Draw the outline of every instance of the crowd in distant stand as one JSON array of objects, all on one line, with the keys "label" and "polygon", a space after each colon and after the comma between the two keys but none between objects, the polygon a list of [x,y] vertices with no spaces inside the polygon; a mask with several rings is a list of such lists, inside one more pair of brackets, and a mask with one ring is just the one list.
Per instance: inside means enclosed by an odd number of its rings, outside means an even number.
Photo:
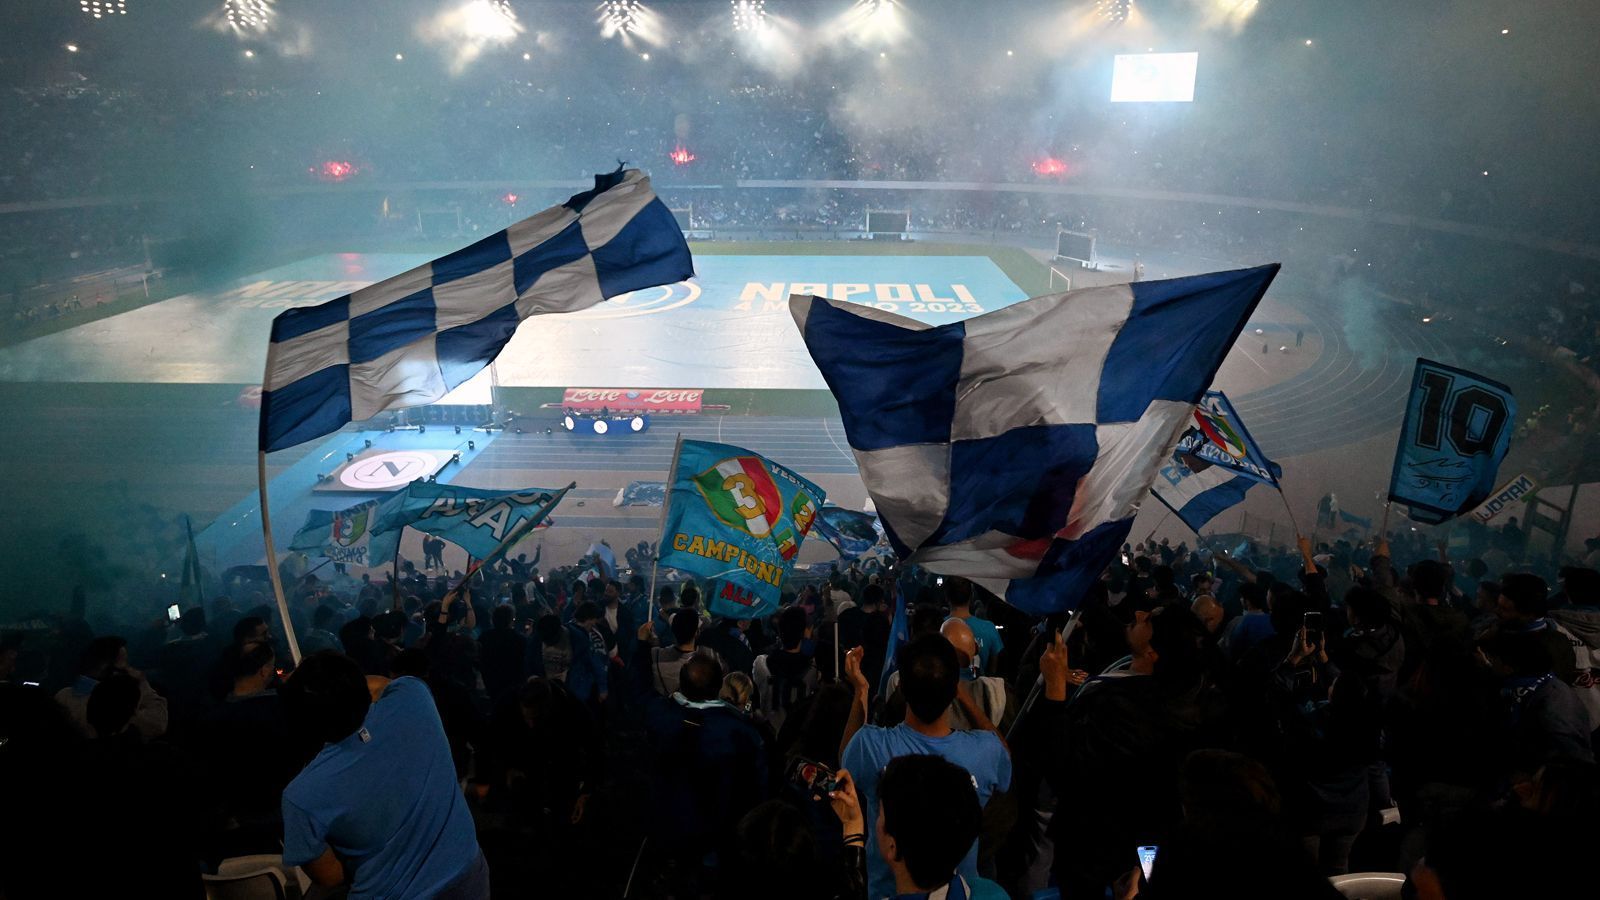
[{"label": "crowd in distant stand", "polygon": [[[701,585],[674,580],[649,597],[649,547],[635,549],[620,574],[594,556],[545,574],[521,556],[466,584],[404,564],[398,583],[300,574],[291,580],[290,617],[304,659],[294,667],[275,607],[247,580],[166,620],[106,635],[77,606],[67,615],[43,614],[0,640],[0,791],[10,810],[0,842],[5,896],[200,896],[202,873],[237,855],[272,853],[304,871],[321,897],[345,887],[358,897],[613,896],[834,898],[1031,896],[1053,884],[1066,897],[1334,897],[1328,878],[1354,869],[1407,872],[1419,898],[1567,896],[1596,837],[1600,782],[1594,759],[1600,715],[1600,539],[1550,582],[1520,563],[1522,533],[1507,527],[1458,562],[1415,542],[1302,544],[1300,552],[1131,545],[1068,616],[1032,618],[960,580],[877,560],[788,585],[779,611],[764,619],[709,618]],[[1138,871],[1137,847],[1159,847],[1148,879]],[[891,638],[898,603],[906,608],[904,639]]]}]

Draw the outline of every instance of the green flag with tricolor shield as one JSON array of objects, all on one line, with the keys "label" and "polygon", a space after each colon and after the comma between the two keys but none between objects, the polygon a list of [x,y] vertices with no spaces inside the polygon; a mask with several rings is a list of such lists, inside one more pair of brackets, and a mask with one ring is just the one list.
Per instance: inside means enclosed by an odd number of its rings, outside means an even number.
[{"label": "green flag with tricolor shield", "polygon": [[683,441],[678,452],[661,543],[659,564],[716,580],[707,605],[712,614],[743,618],[767,616],[776,608],[783,579],[788,575],[824,501],[826,492],[795,472],[749,450],[730,445],[697,441]]}]

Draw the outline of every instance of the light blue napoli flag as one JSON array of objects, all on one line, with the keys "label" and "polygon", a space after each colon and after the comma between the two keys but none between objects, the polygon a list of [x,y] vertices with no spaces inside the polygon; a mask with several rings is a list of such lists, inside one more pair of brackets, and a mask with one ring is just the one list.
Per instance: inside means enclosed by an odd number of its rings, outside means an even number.
[{"label": "light blue napoli flag", "polygon": [[304,523],[291,539],[290,550],[324,557],[336,563],[367,567],[384,564],[393,556],[392,548],[386,556],[381,553],[385,546],[379,541],[378,553],[373,552],[373,530],[381,505],[396,494],[389,494],[382,498],[365,501],[341,510],[313,509],[309,511]]},{"label": "light blue napoli flag", "polygon": [[810,353],[837,400],[858,468],[898,557],[940,574],[965,577],[1028,613],[1042,614],[1074,608],[1120,549],[1159,469],[1167,463],[1221,363],[1279,269],[1274,265],[1174,279],[1098,287],[1035,298],[960,322],[933,326],[864,305],[806,296],[793,296],[789,305]]},{"label": "light blue napoli flag", "polygon": [[1176,452],[1179,457],[1185,457],[1188,467],[1198,472],[1210,466],[1220,466],[1235,473],[1277,487],[1282,468],[1267,458],[1251,436],[1226,396],[1221,391],[1208,391],[1195,410],[1193,427],[1181,437]]},{"label": "light blue napoli flag", "polygon": [[684,440],[678,452],[659,553],[659,564],[712,579],[717,583],[707,604],[711,614],[743,619],[766,616],[777,608],[781,588],[825,500],[825,491],[789,469],[748,450],[725,444]]},{"label": "light blue napoli flag", "polygon": [[1248,490],[1260,482],[1223,466],[1212,466],[1196,471],[1189,466],[1187,458],[1177,455],[1160,469],[1151,493],[1197,534],[1217,515],[1243,501]]},{"label": "light blue napoli flag", "polygon": [[1418,358],[1399,440],[1388,498],[1407,505],[1411,520],[1436,525],[1475,508],[1497,488],[1499,466],[1507,454],[1518,408],[1509,387],[1467,371]]},{"label": "light blue napoli flag", "polygon": [[286,310],[273,320],[260,406],[259,450],[272,451],[302,443],[387,410],[435,403],[493,361],[523,320],[531,315],[578,311],[634,290],[679,282],[693,275],[692,258],[680,226],[638,170],[618,171],[595,177],[595,188],[430,263],[324,304]]},{"label": "light blue napoli flag", "polygon": [[370,554],[374,560],[386,561],[394,557],[403,528],[409,527],[449,541],[479,560],[489,557],[507,537],[517,533],[528,534],[546,519],[572,486],[558,490],[531,488],[510,492],[499,490],[469,488],[417,480],[381,503],[373,529]]},{"label": "light blue napoli flag", "polygon": [[869,551],[883,540],[884,533],[881,525],[874,514],[826,504],[821,510],[815,525],[818,535],[828,541],[839,553],[842,558],[854,559]]}]

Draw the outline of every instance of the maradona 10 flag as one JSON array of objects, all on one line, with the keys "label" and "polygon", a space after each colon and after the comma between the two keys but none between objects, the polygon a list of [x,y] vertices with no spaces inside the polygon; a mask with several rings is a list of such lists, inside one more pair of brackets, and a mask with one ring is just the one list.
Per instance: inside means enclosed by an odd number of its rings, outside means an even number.
[{"label": "maradona 10 flag", "polygon": [[1222,361],[1279,269],[1275,265],[1176,279],[1099,287],[1036,298],[960,322],[935,327],[859,304],[802,296],[791,297],[791,309],[812,356],[839,403],[848,441],[897,555],[940,574],[965,576],[1029,613],[1039,614],[1073,608],[1120,548],[1158,470],[1172,454]]},{"label": "maradona 10 flag", "polygon": [[1418,358],[1399,440],[1388,499],[1407,505],[1411,520],[1435,525],[1477,507],[1496,487],[1498,469],[1507,452],[1518,409],[1509,387],[1467,371]]},{"label": "maradona 10 flag", "polygon": [[274,319],[261,398],[258,447],[267,452],[299,444],[387,410],[435,402],[491,363],[522,321],[531,315],[577,311],[637,289],[675,283],[693,275],[692,259],[681,229],[639,170],[618,171],[595,177],[595,188],[433,262],[324,304],[287,310]]},{"label": "maradona 10 flag", "polygon": [[678,451],[659,554],[659,564],[719,581],[719,589],[713,591],[708,605],[711,614],[742,618],[756,618],[770,614],[777,607],[781,585],[826,498],[824,491],[798,474],[751,451],[725,444],[685,440]]}]

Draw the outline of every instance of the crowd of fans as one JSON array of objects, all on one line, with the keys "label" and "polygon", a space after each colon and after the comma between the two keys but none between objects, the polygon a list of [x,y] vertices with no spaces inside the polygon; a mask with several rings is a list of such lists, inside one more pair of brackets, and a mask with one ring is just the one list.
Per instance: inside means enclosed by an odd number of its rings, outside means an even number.
[{"label": "crowd of fans", "polygon": [[[1451,560],[1408,537],[1259,550],[1130,545],[1070,615],[1028,616],[961,580],[878,559],[788,583],[779,611],[764,619],[710,618],[700,584],[674,578],[650,596],[647,546],[620,573],[595,556],[545,574],[520,555],[468,579],[404,562],[398,580],[294,578],[288,612],[303,658],[294,666],[282,621],[249,570],[232,573],[227,595],[186,602],[175,619],[97,628],[80,595],[67,615],[46,612],[0,639],[0,770],[12,815],[5,817],[5,896],[200,895],[202,874],[237,856],[267,853],[304,872],[316,896],[347,887],[350,897],[486,897],[489,893],[653,897],[1030,897],[1053,886],[1066,898],[1337,896],[1328,878],[1354,870],[1406,872],[1419,898],[1567,896],[1582,848],[1595,840],[1600,712],[1600,539],[1549,582],[1517,559],[1520,530],[1485,531],[1472,559]],[[1140,848],[1155,847],[1153,867],[1140,872]]]}]

